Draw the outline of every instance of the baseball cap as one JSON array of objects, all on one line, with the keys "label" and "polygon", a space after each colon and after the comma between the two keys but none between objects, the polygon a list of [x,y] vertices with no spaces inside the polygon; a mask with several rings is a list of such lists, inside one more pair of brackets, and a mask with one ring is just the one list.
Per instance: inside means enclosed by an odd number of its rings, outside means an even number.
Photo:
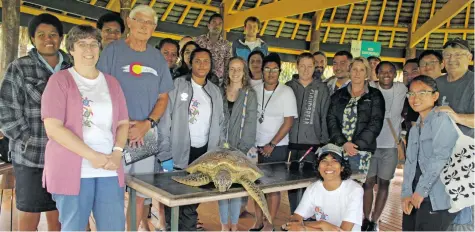
[{"label": "baseball cap", "polygon": [[340,147],[334,144],[332,144],[330,143],[318,149],[316,153],[318,158],[318,159],[323,155],[330,154],[336,159],[340,162],[341,162],[341,160],[345,159],[344,155],[343,154],[343,149]]},{"label": "baseball cap", "polygon": [[470,46],[467,40],[459,39],[461,38],[458,38],[450,40],[444,44],[443,49],[444,49],[450,46],[457,45],[466,50],[470,52],[471,51]]}]

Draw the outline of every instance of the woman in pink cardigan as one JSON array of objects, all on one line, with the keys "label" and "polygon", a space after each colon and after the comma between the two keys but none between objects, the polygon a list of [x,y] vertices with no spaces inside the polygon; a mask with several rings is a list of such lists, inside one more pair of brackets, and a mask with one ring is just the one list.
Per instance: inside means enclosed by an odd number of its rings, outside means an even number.
[{"label": "woman in pink cardigan", "polygon": [[128,114],[124,95],[117,80],[113,77],[102,73],[95,68],[99,57],[101,36],[98,30],[90,26],[80,25],[72,28],[67,36],[66,47],[74,60],[74,67],[59,72],[50,77],[42,97],[41,113],[49,140],[46,146],[43,179],[43,184],[52,195],[59,212],[59,218],[63,231],[74,231],[85,230],[92,210],[99,231],[106,230],[124,231],[125,227],[124,202],[124,174],[122,162],[122,152],[126,142],[128,133]]}]

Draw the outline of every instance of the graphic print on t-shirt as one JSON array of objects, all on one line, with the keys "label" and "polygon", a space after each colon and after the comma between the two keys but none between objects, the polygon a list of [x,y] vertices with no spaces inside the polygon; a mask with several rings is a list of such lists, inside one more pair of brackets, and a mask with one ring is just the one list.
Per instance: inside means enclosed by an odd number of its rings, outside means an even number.
[{"label": "graphic print on t-shirt", "polygon": [[191,104],[189,109],[190,111],[189,123],[191,124],[195,124],[197,120],[197,115],[198,117],[199,113],[198,107],[200,103],[194,98],[191,100]]},{"label": "graphic print on t-shirt", "polygon": [[328,219],[328,214],[325,214],[322,208],[318,206],[316,207],[315,208],[315,217],[317,221],[324,220],[322,221],[327,221]]},{"label": "graphic print on t-shirt", "polygon": [[150,73],[156,76],[158,76],[158,74],[156,70],[152,68],[147,66],[143,66],[142,64],[138,62],[134,62],[129,65],[126,65],[122,67],[123,72],[130,73],[134,76],[137,77],[141,77],[142,75],[142,73]]},{"label": "graphic print on t-shirt", "polygon": [[82,99],[83,109],[83,125],[87,127],[91,127],[93,123],[92,121],[93,111],[91,106],[90,103],[94,101],[88,99],[88,97],[85,97],[81,95]]}]

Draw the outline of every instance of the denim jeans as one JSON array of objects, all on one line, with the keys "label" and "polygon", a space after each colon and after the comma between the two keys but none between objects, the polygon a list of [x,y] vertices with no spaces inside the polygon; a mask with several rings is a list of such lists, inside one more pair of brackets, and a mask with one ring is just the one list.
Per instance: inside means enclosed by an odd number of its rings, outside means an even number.
[{"label": "denim jeans", "polygon": [[59,219],[62,231],[85,231],[89,218],[92,210],[96,225],[98,231],[106,231],[110,230],[117,231],[125,231],[124,196],[124,188],[119,187],[118,177],[100,177],[98,178],[82,178],[81,182],[79,195],[69,195],[53,194],[53,198],[56,202],[59,213]]},{"label": "denim jeans", "polygon": [[242,200],[242,198],[232,198],[234,199],[220,200],[218,201],[219,207],[219,211],[221,224],[228,224],[229,213],[231,217],[231,223],[233,224],[237,224],[239,219],[240,211]]}]

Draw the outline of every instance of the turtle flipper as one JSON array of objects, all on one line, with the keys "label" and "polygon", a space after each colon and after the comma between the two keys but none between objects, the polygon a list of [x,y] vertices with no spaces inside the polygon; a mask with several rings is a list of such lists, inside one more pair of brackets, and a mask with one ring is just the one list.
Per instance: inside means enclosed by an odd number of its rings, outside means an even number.
[{"label": "turtle flipper", "polygon": [[188,185],[191,186],[200,186],[205,185],[211,182],[211,178],[207,175],[200,172],[195,172],[197,173],[193,173],[186,176],[172,176],[172,179],[182,184]]},{"label": "turtle flipper", "polygon": [[268,208],[267,202],[265,197],[264,194],[255,183],[244,177],[242,177],[239,181],[240,184],[246,189],[249,194],[258,204],[262,210],[264,214],[270,223],[272,223],[272,219],[269,211]]}]

